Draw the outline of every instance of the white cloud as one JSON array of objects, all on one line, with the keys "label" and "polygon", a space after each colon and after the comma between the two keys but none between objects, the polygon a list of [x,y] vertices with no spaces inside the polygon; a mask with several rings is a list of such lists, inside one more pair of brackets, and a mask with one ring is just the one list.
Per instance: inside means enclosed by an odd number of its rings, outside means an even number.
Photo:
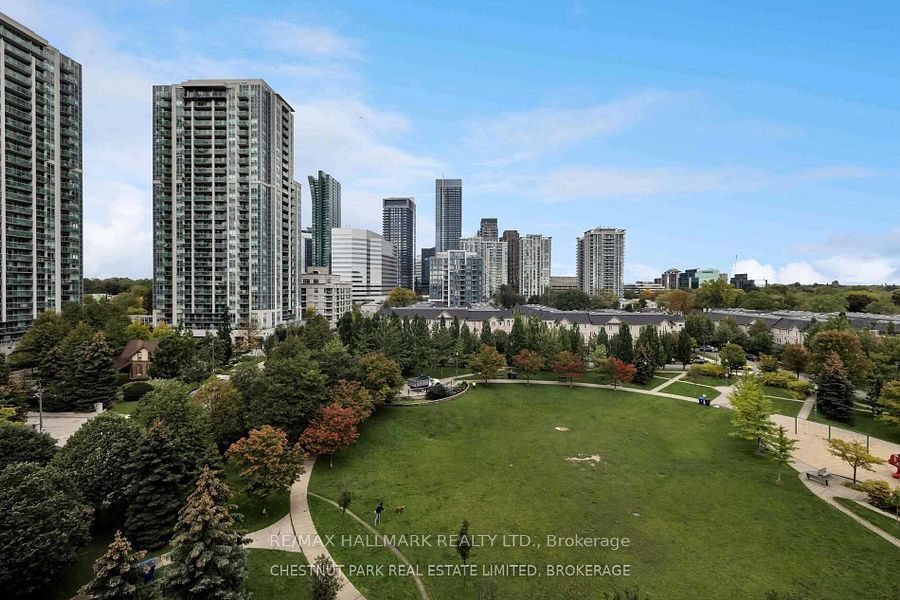
[{"label": "white cloud", "polygon": [[502,166],[552,153],[574,144],[626,129],[641,119],[646,112],[666,98],[666,94],[659,92],[648,92],[610,103],[582,109],[560,108],[540,108],[532,110],[504,113],[494,119],[473,121],[467,127],[467,144],[484,166]]},{"label": "white cloud", "polygon": [[306,56],[310,55],[322,57],[343,58],[359,58],[359,42],[350,38],[343,36],[328,28],[297,24],[284,21],[275,21],[264,24],[265,33],[259,37],[272,47],[276,49]]},{"label": "white cloud", "polygon": [[735,262],[735,273],[746,273],[749,279],[763,282],[788,284],[793,283],[809,284],[816,283],[825,283],[832,280],[825,275],[817,271],[811,264],[801,261],[791,262],[780,267],[775,267],[770,264],[763,264],[755,259],[745,259]]},{"label": "white cloud", "polygon": [[900,260],[896,257],[873,255],[845,255],[841,254],[819,259],[811,262],[797,261],[776,267],[771,264],[763,264],[755,259],[739,260],[736,265],[735,273],[747,273],[749,278],[762,282],[767,279],[769,283],[827,283],[836,280],[846,284],[862,284],[897,283],[900,272]]}]

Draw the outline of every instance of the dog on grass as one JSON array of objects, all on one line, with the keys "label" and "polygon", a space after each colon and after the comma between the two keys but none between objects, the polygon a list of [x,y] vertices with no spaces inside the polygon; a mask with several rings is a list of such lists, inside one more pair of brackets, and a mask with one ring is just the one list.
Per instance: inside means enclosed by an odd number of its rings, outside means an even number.
[{"label": "dog on grass", "polygon": [[394,512],[394,514],[402,514],[405,510],[405,505],[403,505],[395,507]]}]

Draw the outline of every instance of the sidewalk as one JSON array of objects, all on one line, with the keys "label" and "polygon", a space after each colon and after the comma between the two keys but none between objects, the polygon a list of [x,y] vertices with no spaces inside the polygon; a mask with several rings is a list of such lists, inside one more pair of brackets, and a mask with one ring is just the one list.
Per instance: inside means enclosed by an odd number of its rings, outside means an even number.
[{"label": "sidewalk", "polygon": [[[327,556],[333,563],[337,564],[318,534],[309,509],[307,496],[309,480],[317,457],[313,456],[307,459],[304,472],[291,487],[290,500],[290,513],[272,525],[247,536],[252,540],[247,547],[251,548],[279,550],[293,552],[302,552],[311,565],[320,554]],[[342,585],[337,596],[337,600],[365,600],[365,598],[349,580],[341,570],[337,576]]]}]

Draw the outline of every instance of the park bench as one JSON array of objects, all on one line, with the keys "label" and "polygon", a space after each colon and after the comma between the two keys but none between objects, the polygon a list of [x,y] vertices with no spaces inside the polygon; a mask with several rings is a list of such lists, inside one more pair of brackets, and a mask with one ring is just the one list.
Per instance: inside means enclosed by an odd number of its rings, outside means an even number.
[{"label": "park bench", "polygon": [[816,471],[810,471],[806,472],[807,480],[812,480],[827,486],[829,485],[829,481],[833,476],[832,474],[828,473],[827,469],[823,468]]}]

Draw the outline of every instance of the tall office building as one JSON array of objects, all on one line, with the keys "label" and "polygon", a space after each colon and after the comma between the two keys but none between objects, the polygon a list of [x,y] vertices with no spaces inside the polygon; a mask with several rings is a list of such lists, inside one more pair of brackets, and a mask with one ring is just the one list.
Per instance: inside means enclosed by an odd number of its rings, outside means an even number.
[{"label": "tall office building", "polygon": [[34,32],[0,13],[0,196],[2,235],[0,239],[0,347],[8,351],[42,312],[49,309],[60,311],[67,302],[81,302],[83,295],[82,268],[82,78],[81,65],[63,54]]},{"label": "tall office building", "polygon": [[154,318],[200,332],[216,328],[226,314],[237,331],[251,326],[265,332],[282,323],[299,319],[299,277],[301,270],[300,186],[293,178],[293,108],[264,81],[256,80],[200,80],[153,86]]},{"label": "tall office building", "polygon": [[501,238],[506,244],[506,281],[515,293],[522,294],[522,287],[521,278],[519,275],[519,262],[521,259],[521,251],[519,237],[519,232],[514,229],[507,229]]},{"label": "tall office building", "polygon": [[508,257],[507,261],[508,267],[507,281],[509,285],[515,293],[521,293],[520,270],[520,237],[518,231],[514,230],[505,230],[501,239],[507,242],[507,249]]},{"label": "tall office building", "polygon": [[397,252],[399,279],[399,285],[405,288],[414,289],[415,274],[414,269],[415,261],[415,243],[416,209],[414,198],[406,197],[393,197],[383,199],[383,237],[393,244]]},{"label": "tall office building", "polygon": [[461,250],[449,250],[442,252],[438,252],[430,260],[430,287],[429,294],[431,301],[450,307],[463,306],[469,306],[482,302],[484,296],[482,285],[482,259],[474,253]]},{"label": "tall office building", "polygon": [[589,295],[596,295],[600,289],[613,292],[620,298],[624,292],[623,280],[624,260],[625,230],[621,229],[596,227],[585,232],[583,236],[577,238],[576,247],[577,255],[576,260],[578,284],[579,288]]},{"label": "tall office building", "polygon": [[331,266],[331,233],[332,229],[341,227],[341,184],[330,175],[320,170],[317,177],[309,176],[310,190],[312,201],[313,260],[312,264],[316,266]]},{"label": "tall office building", "polygon": [[420,252],[420,268],[419,281],[420,285],[416,293],[429,294],[430,278],[430,259],[435,255],[436,251],[435,247],[431,247],[427,248],[422,248]]},{"label": "tall office building", "polygon": [[477,237],[494,241],[498,240],[499,235],[497,218],[481,218],[480,225],[478,232]]},{"label": "tall office building", "polygon": [[508,258],[507,241],[478,237],[460,238],[460,250],[474,253],[482,259],[482,292],[485,298],[490,298],[498,291],[501,285],[505,285],[508,280]]},{"label": "tall office building", "polygon": [[541,295],[550,285],[552,254],[552,238],[543,236],[539,234],[529,234],[519,239],[519,270],[521,294],[527,299],[533,296]]},{"label": "tall office building", "polygon": [[663,272],[659,283],[666,289],[677,289],[680,270],[675,268],[670,268]]},{"label": "tall office building", "polygon": [[340,276],[341,280],[351,284],[353,303],[360,303],[372,301],[383,301],[392,289],[398,285],[398,272],[396,251],[393,244],[377,233],[365,229],[347,228],[338,228],[331,231],[332,257],[331,273]]},{"label": "tall office building", "polygon": [[436,179],[435,196],[435,214],[436,222],[435,247],[437,252],[459,248],[459,241],[461,234],[462,186],[461,179]]}]

